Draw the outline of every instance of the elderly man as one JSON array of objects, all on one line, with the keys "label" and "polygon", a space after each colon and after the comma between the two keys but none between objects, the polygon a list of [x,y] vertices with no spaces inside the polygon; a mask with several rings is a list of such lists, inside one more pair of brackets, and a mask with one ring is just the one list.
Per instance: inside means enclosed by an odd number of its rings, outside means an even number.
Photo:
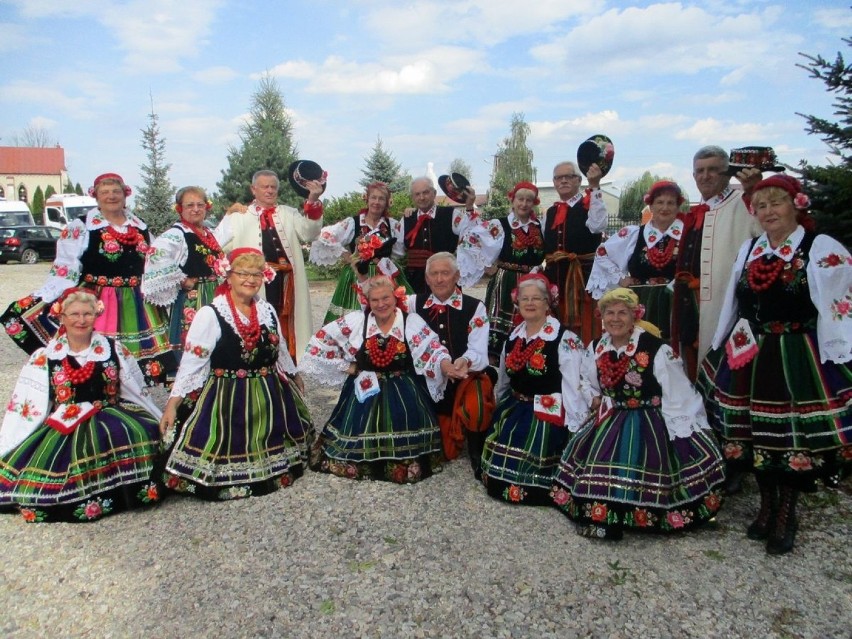
[{"label": "elderly man", "polygon": [[425,280],[432,292],[426,295],[416,294],[408,297],[409,310],[420,315],[437,335],[452,357],[453,367],[444,397],[436,406],[442,437],[444,453],[447,459],[454,459],[459,455],[463,440],[467,438],[467,448],[474,473],[479,480],[481,456],[486,433],[494,407],[493,386],[490,378],[483,372],[488,364],[487,346],[489,323],[483,303],[477,299],[462,293],[458,286],[460,275],[456,258],[449,252],[438,252],[428,257],[425,267]]},{"label": "elderly man", "polygon": [[499,251],[492,248],[483,249],[483,244],[488,245],[493,243],[474,208],[475,193],[470,186],[465,189],[464,209],[448,206],[436,206],[435,200],[437,192],[429,177],[418,177],[411,182],[410,191],[417,210],[407,212],[397,230],[397,242],[404,247],[407,254],[406,277],[417,295],[429,296],[429,291],[425,277],[426,260],[432,255],[439,252],[459,253],[461,283],[466,286],[474,284],[482,274],[485,267],[490,266]]},{"label": "elderly man", "polygon": [[596,303],[586,291],[586,284],[592,268],[595,252],[602,240],[602,232],[606,229],[608,213],[600,189],[602,171],[597,164],[592,164],[588,170],[589,188],[580,193],[581,174],[575,162],[565,161],[556,165],[553,171],[553,182],[560,199],[545,212],[544,220],[545,276],[559,288],[558,317],[561,323],[580,337],[585,345],[601,334],[600,320],[595,317]]},{"label": "elderly man", "polygon": [[302,211],[278,203],[279,179],[273,171],[261,170],[253,174],[251,190],[254,198],[243,213],[233,213],[225,216],[215,231],[215,235],[221,246],[226,252],[238,247],[254,247],[263,252],[269,266],[276,271],[276,276],[265,288],[265,298],[278,310],[281,329],[286,338],[290,354],[294,359],[303,352],[312,334],[311,307],[301,245],[317,238],[322,228],[323,207],[319,197],[324,189],[321,182],[312,180],[305,183],[308,195]]},{"label": "elderly man", "polygon": [[704,146],[693,157],[693,175],[701,197],[701,203],[693,207],[686,217],[677,260],[672,313],[672,347],[683,358],[689,380],[695,382],[698,366],[709,349],[720,314],[732,265],[743,242],[756,234],[756,226],[744,199],[761,178],[761,172],[755,168],[747,168],[736,174],[743,187],[743,192],[735,191],[729,184],[731,177],[727,173],[729,161],[727,151],[717,146]]}]

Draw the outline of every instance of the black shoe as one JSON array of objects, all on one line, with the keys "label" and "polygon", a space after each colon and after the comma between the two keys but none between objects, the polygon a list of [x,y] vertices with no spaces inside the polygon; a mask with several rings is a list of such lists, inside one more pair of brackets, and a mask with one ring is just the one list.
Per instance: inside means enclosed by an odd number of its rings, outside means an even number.
[{"label": "black shoe", "polygon": [[773,511],[765,518],[761,518],[760,515],[748,526],[746,533],[748,539],[761,541],[769,538],[773,530],[772,524],[775,519],[776,515]]},{"label": "black shoe", "polygon": [[723,487],[726,494],[729,495],[733,495],[742,491],[744,473],[740,471],[729,471]]},{"label": "black shoe", "polygon": [[794,547],[795,536],[797,529],[797,521],[794,516],[787,524],[782,535],[778,536],[772,534],[769,538],[766,548],[767,554],[774,555],[779,555],[789,553]]}]

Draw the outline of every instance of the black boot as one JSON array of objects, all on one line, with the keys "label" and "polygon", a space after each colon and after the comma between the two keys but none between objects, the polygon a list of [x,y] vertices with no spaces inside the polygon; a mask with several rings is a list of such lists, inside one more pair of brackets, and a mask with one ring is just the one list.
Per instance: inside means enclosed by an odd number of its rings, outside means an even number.
[{"label": "black boot", "polygon": [[487,431],[477,432],[465,430],[465,434],[467,441],[467,449],[472,469],[476,480],[479,481],[482,475],[481,464],[484,443],[487,435]]},{"label": "black boot", "polygon": [[757,517],[747,528],[747,538],[754,540],[765,540],[769,537],[772,530],[772,525],[776,517],[778,508],[778,488],[777,484],[762,473],[756,473],[756,478],[761,498],[759,510]]},{"label": "black boot", "polygon": [[768,554],[776,555],[788,553],[793,549],[797,525],[795,509],[799,491],[789,486],[782,485],[779,489],[779,502],[778,511],[774,526],[768,540],[766,550]]},{"label": "black boot", "polygon": [[745,474],[742,470],[736,469],[732,469],[729,465],[726,468],[726,479],[723,488],[727,495],[733,495],[742,491],[742,487]]}]

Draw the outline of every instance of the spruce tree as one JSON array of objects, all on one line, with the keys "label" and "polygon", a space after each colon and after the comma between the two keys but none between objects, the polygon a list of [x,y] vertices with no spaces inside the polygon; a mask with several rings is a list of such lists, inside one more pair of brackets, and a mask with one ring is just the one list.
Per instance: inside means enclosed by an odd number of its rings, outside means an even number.
[{"label": "spruce tree", "polygon": [[533,166],[533,153],[526,144],[531,129],[524,119],[524,114],[515,112],[512,116],[510,126],[510,134],[501,143],[495,156],[487,203],[484,208],[485,217],[492,218],[507,214],[511,207],[507,193],[519,182],[524,181],[535,182],[536,172]]},{"label": "spruce tree", "polygon": [[84,195],[83,189],[80,183],[81,182],[77,182],[74,189],[74,193],[78,195]]},{"label": "spruce tree", "polygon": [[40,185],[35,189],[30,206],[31,212],[35,223],[39,225],[43,223],[43,219],[45,196]]},{"label": "spruce tree", "polygon": [[254,173],[262,169],[272,170],[278,175],[281,185],[278,196],[278,202],[298,206],[302,200],[289,186],[287,172],[291,163],[297,159],[297,148],[293,138],[293,123],[286,111],[284,100],[277,82],[268,75],[261,78],[257,91],[252,96],[249,121],[242,125],[239,133],[241,142],[239,147],[230,146],[228,153],[228,168],[222,171],[222,179],[217,184],[220,199],[227,203],[239,202],[246,203],[252,201],[251,180]]},{"label": "spruce tree", "polygon": [[71,194],[75,193],[75,189],[74,186],[70,180],[71,179],[66,179],[65,183],[63,187],[63,194]]},{"label": "spruce tree", "polygon": [[408,190],[411,180],[411,176],[404,172],[400,164],[391,153],[384,148],[382,140],[378,137],[369,157],[365,158],[365,167],[360,170],[364,176],[359,182],[363,188],[376,181],[384,182],[392,193],[398,193]]},{"label": "spruce tree", "polygon": [[142,148],[147,152],[147,163],[140,165],[143,184],[137,190],[135,201],[134,212],[147,223],[152,235],[159,235],[178,219],[173,207],[175,189],[171,183],[168,175],[171,165],[165,161],[165,140],[159,132],[158,117],[154,111],[152,102],[152,110],[148,117],[150,123],[142,130]]},{"label": "spruce tree", "polygon": [[45,201],[49,199],[50,197],[56,193],[55,189],[52,185],[48,185],[45,190],[44,193],[44,197]]}]

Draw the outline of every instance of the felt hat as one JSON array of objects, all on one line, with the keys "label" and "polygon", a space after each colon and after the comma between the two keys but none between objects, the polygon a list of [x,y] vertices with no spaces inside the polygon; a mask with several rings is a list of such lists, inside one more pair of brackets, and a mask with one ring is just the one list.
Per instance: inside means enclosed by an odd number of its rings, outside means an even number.
[{"label": "felt hat", "polygon": [[579,168],[583,175],[587,175],[588,170],[592,164],[598,164],[604,177],[610,171],[614,157],[614,146],[610,138],[602,134],[597,134],[589,138],[578,147],[577,154],[577,163]]},{"label": "felt hat", "polygon": [[322,183],[324,193],[326,186],[327,174],[318,163],[308,160],[298,160],[290,164],[288,171],[288,179],[293,189],[302,197],[308,197],[310,192],[306,186],[306,182],[316,180]]}]

